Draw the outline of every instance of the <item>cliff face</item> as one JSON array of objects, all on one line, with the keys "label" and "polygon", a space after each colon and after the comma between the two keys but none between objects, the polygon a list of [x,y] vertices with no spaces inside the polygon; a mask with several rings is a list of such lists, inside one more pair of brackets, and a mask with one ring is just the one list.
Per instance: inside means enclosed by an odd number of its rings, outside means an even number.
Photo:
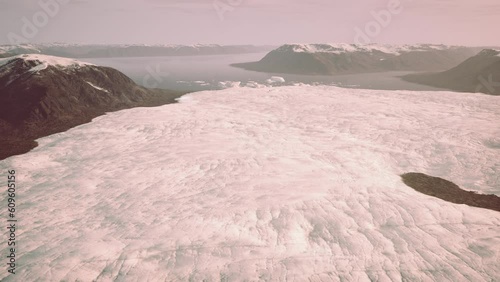
[{"label": "cliff face", "polygon": [[0,159],[15,153],[5,143],[16,143],[28,141],[62,131],[90,121],[94,118],[107,112],[138,106],[154,106],[172,102],[183,93],[164,90],[152,89],[147,89],[137,85],[129,78],[115,69],[97,66],[69,59],[40,55],[21,55],[4,59],[0,63],[0,141],[5,145],[0,154]]},{"label": "cliff face", "polygon": [[478,92],[495,95],[500,95],[500,51],[492,49],[485,49],[478,54],[466,60],[457,66],[443,72],[416,74],[408,75],[402,78],[408,81],[440,87],[462,92]]},{"label": "cliff face", "polygon": [[255,71],[312,75],[327,75],[353,73],[362,73],[386,71],[432,71],[443,70],[455,66],[480,51],[475,48],[460,47],[437,45],[420,45],[400,46],[384,45],[326,44],[296,45],[284,45],[270,52],[261,60],[257,62],[234,64],[233,66]]}]

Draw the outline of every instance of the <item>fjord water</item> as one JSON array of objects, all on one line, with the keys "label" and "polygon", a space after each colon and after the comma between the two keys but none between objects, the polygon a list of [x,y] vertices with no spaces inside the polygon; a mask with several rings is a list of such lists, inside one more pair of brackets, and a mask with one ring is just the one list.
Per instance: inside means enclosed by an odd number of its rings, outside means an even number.
[{"label": "fjord water", "polygon": [[404,81],[397,77],[413,72],[396,72],[374,73],[327,76],[318,76],[264,73],[246,70],[230,66],[231,64],[236,63],[257,61],[264,57],[267,53],[253,53],[251,54],[192,56],[147,57],[92,58],[84,60],[99,65],[113,67],[129,76],[137,83],[147,87],[180,90],[214,90],[226,88],[222,82],[230,81],[241,82],[244,86],[249,80],[261,84],[270,84],[266,81],[272,76],[280,76],[286,80],[280,85],[292,85],[298,83],[317,85],[335,85],[340,87],[387,90],[410,90],[421,91],[442,90],[438,88],[416,84]]}]

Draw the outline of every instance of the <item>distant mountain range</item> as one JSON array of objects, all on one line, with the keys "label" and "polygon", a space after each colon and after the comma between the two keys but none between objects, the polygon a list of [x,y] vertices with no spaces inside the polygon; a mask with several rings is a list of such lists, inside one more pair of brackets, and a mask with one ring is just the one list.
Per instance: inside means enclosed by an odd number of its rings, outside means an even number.
[{"label": "distant mountain range", "polygon": [[154,106],[172,102],[184,93],[157,89],[148,89],[137,85],[129,78],[115,69],[97,66],[71,59],[42,55],[29,54],[0,59],[0,160],[12,155],[26,152],[36,146],[35,139],[66,130],[77,125],[89,122],[95,117],[108,112],[138,106]]},{"label": "distant mountain range", "polygon": [[412,45],[390,45],[370,44],[366,45],[348,44],[287,44],[276,49],[267,54],[264,58],[257,62],[253,62],[233,64],[233,66],[255,71],[275,73],[303,74],[308,75],[326,75],[391,71],[439,71],[453,67],[481,51],[483,47],[472,47],[437,45],[424,44]]},{"label": "distant mountain range", "polygon": [[23,44],[21,45],[6,45],[0,46],[0,57],[8,57],[21,54],[42,54],[62,57],[77,58],[92,58],[115,57],[140,57],[163,56],[180,56],[211,55],[234,54],[268,52],[276,47],[270,46],[238,45],[219,45],[213,44],[181,45],[89,45],[67,44]]},{"label": "distant mountain range", "polygon": [[500,50],[490,49],[485,49],[478,54],[466,60],[457,66],[443,72],[432,73],[414,74],[403,76],[402,78],[407,81],[449,89],[462,92],[480,92],[495,95],[500,95]]}]

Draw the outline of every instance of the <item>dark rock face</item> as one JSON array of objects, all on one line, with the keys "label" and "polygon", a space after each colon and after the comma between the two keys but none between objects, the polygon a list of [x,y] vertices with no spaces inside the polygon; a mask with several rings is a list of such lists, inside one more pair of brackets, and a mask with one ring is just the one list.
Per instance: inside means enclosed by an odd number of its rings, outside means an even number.
[{"label": "dark rock face", "polygon": [[254,62],[233,64],[232,66],[254,71],[311,75],[327,75],[357,73],[379,72],[388,71],[433,71],[444,70],[455,66],[464,60],[474,55],[480,51],[475,48],[453,47],[439,49],[423,46],[421,49],[415,48],[397,52],[399,53],[385,52],[380,50],[367,48],[365,49],[360,46],[351,45],[352,50],[326,50],[323,45],[313,45],[323,47],[324,51],[322,50],[311,52],[297,52],[294,45],[285,45],[268,53],[263,59],[258,62]]},{"label": "dark rock face", "polygon": [[16,57],[0,67],[0,159],[28,151],[36,146],[35,139],[65,130],[78,125],[89,122],[94,118],[107,112],[139,106],[155,106],[172,102],[184,93],[165,90],[143,88],[137,85],[129,78],[120,72],[111,68],[88,65],[61,66],[46,64],[38,60],[26,59],[22,57]]},{"label": "dark rock face", "polygon": [[455,184],[447,180],[441,178],[429,176],[422,173],[406,173],[401,176],[405,184],[417,191],[430,196],[436,197],[449,202],[459,204],[465,204],[470,206],[484,208],[496,211],[500,211],[500,197],[493,195],[484,195],[469,191],[464,190]]},{"label": "dark rock face", "polygon": [[455,67],[443,72],[431,73],[415,74],[404,76],[403,79],[412,82],[439,87],[461,92],[479,92],[494,95],[500,95],[500,51],[489,49],[485,49],[475,56],[471,57]]},{"label": "dark rock face", "polygon": [[[122,106],[127,106],[142,101],[146,95],[146,91],[136,88],[135,84],[129,78],[117,71],[109,68],[93,67],[87,67],[63,70],[54,66],[48,66],[43,71],[33,72],[29,70],[36,66],[38,62],[15,59],[0,70],[0,80],[1,94],[0,99],[1,109],[0,118],[10,123],[15,124],[30,122],[38,122],[50,119],[62,119],[77,114],[82,114],[90,109],[101,110]],[[99,90],[90,84],[97,85],[105,90]]]}]

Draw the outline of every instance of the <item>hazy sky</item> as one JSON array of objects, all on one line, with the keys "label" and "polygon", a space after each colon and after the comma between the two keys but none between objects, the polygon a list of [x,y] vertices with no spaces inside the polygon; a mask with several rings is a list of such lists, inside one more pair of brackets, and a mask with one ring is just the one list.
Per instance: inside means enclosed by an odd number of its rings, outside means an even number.
[{"label": "hazy sky", "polygon": [[231,44],[280,44],[285,43],[374,42],[399,44],[404,43],[436,43],[470,45],[500,45],[499,29],[500,25],[500,0],[294,0],[0,0],[0,44],[23,41],[32,42],[101,43],[156,44],[174,43],[179,44],[208,43]]}]

